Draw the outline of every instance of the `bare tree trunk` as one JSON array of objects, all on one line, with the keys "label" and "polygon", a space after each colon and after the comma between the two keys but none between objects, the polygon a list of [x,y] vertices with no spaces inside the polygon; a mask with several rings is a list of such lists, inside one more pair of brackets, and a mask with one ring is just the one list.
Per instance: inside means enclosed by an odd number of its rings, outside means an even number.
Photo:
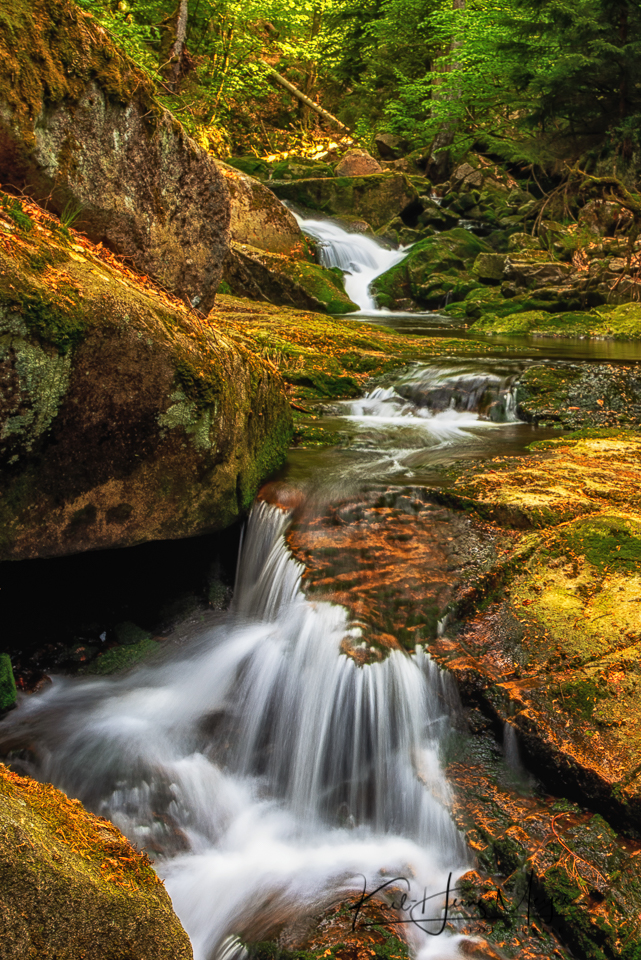
[{"label": "bare tree trunk", "polygon": [[[317,75],[316,63],[310,61],[308,65],[308,71],[305,75],[304,92],[311,99]],[[322,15],[320,3],[316,3],[313,10],[313,14],[310,32],[310,39],[314,40],[320,31]],[[304,128],[308,128],[309,124],[310,114],[309,108],[305,104],[301,103],[301,121]]]},{"label": "bare tree trunk", "polygon": [[274,69],[263,61],[263,63],[269,72],[270,79],[273,80],[285,89],[293,96],[310,109],[326,120],[348,133],[351,133],[350,129],[330,113],[315,103],[301,91],[287,80]]},{"label": "bare tree trunk", "polygon": [[177,19],[175,40],[170,52],[170,67],[173,86],[176,90],[182,69],[182,64],[184,52],[186,36],[188,15],[188,0],[180,0],[180,5]]},{"label": "bare tree trunk", "polygon": [[[434,181],[439,182],[447,179],[450,170],[451,160],[449,148],[453,142],[456,131],[456,123],[452,121],[446,121],[440,128],[432,145],[431,157],[427,172]],[[465,10],[466,0],[452,0],[452,10]],[[435,90],[435,99],[456,99],[459,95],[453,91],[439,97],[439,93]],[[461,43],[457,41],[452,41],[448,52],[452,54]],[[453,67],[449,65],[441,69],[441,73],[448,73]],[[436,69],[439,70],[437,58]]]}]

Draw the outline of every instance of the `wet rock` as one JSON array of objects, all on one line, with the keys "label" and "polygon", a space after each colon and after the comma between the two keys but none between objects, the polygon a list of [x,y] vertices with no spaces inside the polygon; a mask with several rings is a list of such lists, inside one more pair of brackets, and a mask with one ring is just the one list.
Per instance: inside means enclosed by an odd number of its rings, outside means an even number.
[{"label": "wet rock", "polygon": [[503,276],[505,282],[512,285],[517,289],[521,288],[530,289],[559,284],[568,279],[574,271],[571,265],[554,262],[530,262],[507,258]]},{"label": "wet rock", "polygon": [[3,390],[0,443],[2,559],[58,556],[91,549],[131,545],[153,539],[172,539],[226,527],[251,505],[257,485],[283,458],[292,431],[289,409],[279,377],[241,343],[208,324],[198,315],[108,258],[88,242],[69,241],[57,221],[46,218],[34,207],[20,207],[24,225],[0,216],[0,359]]},{"label": "wet rock", "polygon": [[342,272],[336,268],[329,268],[256,249],[248,245],[233,243],[225,263],[224,278],[230,292],[237,296],[242,296],[275,304],[311,310],[341,314],[358,310],[358,306],[350,300],[345,293]]},{"label": "wet rock", "polygon": [[365,151],[357,149],[353,149],[348,151],[341,161],[337,164],[334,170],[335,177],[359,177],[382,173],[382,166],[369,154]]},{"label": "wet rock", "polygon": [[397,173],[371,174],[365,177],[344,177],[307,179],[289,182],[273,181],[270,185],[275,194],[281,199],[334,216],[354,216],[364,219],[376,230],[383,226],[396,216],[407,218],[408,212],[412,214],[411,220],[417,217],[420,210],[416,188],[407,176]]},{"label": "wet rock", "polygon": [[450,300],[463,300],[470,291],[480,284],[471,273],[471,268],[479,253],[489,251],[488,246],[479,238],[462,228],[456,228],[422,240],[415,245],[403,261],[377,278],[372,285],[372,289],[380,305],[393,308],[399,301],[409,297],[418,303],[429,308],[438,308]]},{"label": "wet rock", "polygon": [[611,236],[618,230],[626,230],[632,222],[632,215],[630,211],[623,209],[618,203],[596,199],[588,202],[581,209],[579,215],[579,224],[597,236]]},{"label": "wet rock", "polygon": [[101,652],[86,665],[78,671],[81,675],[98,676],[109,676],[121,673],[144,661],[148,660],[158,653],[160,649],[158,642],[147,635],[145,637],[128,643],[115,646],[108,650]]},{"label": "wet rock", "polygon": [[477,858],[479,872],[470,872],[458,881],[458,890],[469,905],[468,912],[477,919],[469,923],[469,932],[487,936],[514,956],[546,958],[577,956],[592,960],[625,956],[619,944],[639,941],[639,872],[636,863],[637,847],[621,838],[603,818],[576,805],[524,787],[501,758],[497,756],[487,735],[460,743],[459,754],[446,770],[453,789],[453,816]]},{"label": "wet rock", "polygon": [[521,418],[534,423],[554,421],[566,427],[611,427],[641,424],[641,374],[637,365],[592,364],[588,365],[558,364],[534,365],[521,375],[517,390],[518,411]]},{"label": "wet rock", "polygon": [[[305,566],[304,587],[310,595],[344,605],[362,629],[368,651],[347,644],[343,652],[358,659],[384,656],[392,649],[403,647],[411,651],[417,643],[428,641],[436,635],[437,626],[458,584],[489,564],[494,548],[488,540],[484,542],[475,527],[452,512],[424,501],[424,490],[413,496],[406,491],[391,488],[330,506],[320,514],[302,515],[288,535],[288,545]],[[378,653],[368,652],[372,646]]]},{"label": "wet rock", "polygon": [[270,252],[302,259],[305,253],[305,240],[293,214],[285,207],[269,189],[258,181],[237,171],[225,164],[215,160],[217,167],[225,178],[231,203],[230,238],[232,242],[246,244]]},{"label": "wet rock", "polygon": [[75,225],[92,239],[131,259],[139,270],[160,282],[162,286],[207,311],[213,304],[228,246],[229,198],[224,179],[206,152],[191,140],[177,121],[156,102],[150,80],[115,46],[95,20],[65,0],[17,1],[4,11],[0,37],[0,180],[46,202],[49,209],[77,214]]},{"label": "wet rock", "polygon": [[398,160],[408,151],[409,147],[408,141],[392,134],[384,133],[380,133],[375,136],[374,141],[376,147],[380,155],[383,160]]},{"label": "wet rock", "polygon": [[480,280],[490,283],[500,283],[503,277],[504,270],[508,259],[506,255],[495,253],[480,253],[474,262],[473,271]]},{"label": "wet rock", "polygon": [[334,903],[311,915],[286,916],[278,931],[268,929],[269,939],[254,943],[251,930],[248,945],[249,960],[294,960],[302,955],[311,960],[387,960],[408,960],[410,953],[399,911],[390,905],[398,894],[398,889],[389,893],[387,898],[370,898],[360,906],[357,896],[348,897],[344,895],[340,903]]},{"label": "wet rock", "polygon": [[192,948],[188,937],[174,913],[168,895],[146,856],[136,851],[110,822],[87,813],[81,804],[51,786],[20,777],[0,765],[0,887],[2,942],[4,956],[50,960],[64,956],[83,956],[90,960],[117,960],[127,955],[143,960],[192,960]]},{"label": "wet rock", "polygon": [[617,431],[580,433],[541,444],[539,453],[520,462],[513,459],[493,461],[490,469],[479,466],[460,476],[453,487],[461,503],[504,528],[529,527],[532,532],[518,537],[487,585],[453,603],[468,603],[465,628],[443,650],[449,666],[457,675],[465,696],[498,722],[510,721],[517,733],[524,762],[551,789],[584,804],[636,836],[641,835],[641,795],[637,774],[641,760],[641,684],[637,668],[640,638],[637,609],[641,580],[641,516],[639,492],[640,436]]}]

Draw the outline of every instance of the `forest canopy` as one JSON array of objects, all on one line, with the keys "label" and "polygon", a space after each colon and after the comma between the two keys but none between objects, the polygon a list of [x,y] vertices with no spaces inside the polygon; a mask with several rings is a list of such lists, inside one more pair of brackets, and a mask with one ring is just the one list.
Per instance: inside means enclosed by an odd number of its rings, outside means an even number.
[{"label": "forest canopy", "polygon": [[322,121],[306,106],[276,90],[269,76],[273,69],[345,124],[364,147],[376,133],[388,132],[406,139],[413,148],[450,150],[461,155],[472,147],[511,161],[533,163],[548,170],[578,163],[603,174],[635,163],[641,144],[641,5],[631,0],[178,0],[79,0],[156,81],[160,96],[198,139],[221,156],[240,151],[261,154],[292,148],[310,139]]}]

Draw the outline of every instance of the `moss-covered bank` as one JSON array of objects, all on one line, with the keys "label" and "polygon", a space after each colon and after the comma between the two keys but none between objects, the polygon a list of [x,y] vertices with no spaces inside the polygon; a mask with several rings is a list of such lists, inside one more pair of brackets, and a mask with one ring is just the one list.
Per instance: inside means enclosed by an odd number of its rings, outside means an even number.
[{"label": "moss-covered bank", "polygon": [[146,960],[192,960],[190,940],[172,910],[171,901],[146,856],[136,851],[110,822],[87,813],[78,800],[69,799],[55,788],[16,775],[0,764],[0,928],[2,932],[1,956],[29,960],[54,960],[83,957],[87,960]]},{"label": "moss-covered bank", "polygon": [[495,720],[511,720],[528,762],[551,788],[592,807],[635,835],[641,835],[641,798],[638,775],[641,765],[641,685],[637,670],[640,636],[638,603],[641,591],[640,435],[615,431],[592,431],[544,443],[544,449],[521,461],[499,459],[461,474],[443,498],[475,512],[506,532],[525,528],[505,554],[495,577],[467,585],[452,608],[468,620],[459,632],[440,644],[440,658],[458,677],[464,694]]}]

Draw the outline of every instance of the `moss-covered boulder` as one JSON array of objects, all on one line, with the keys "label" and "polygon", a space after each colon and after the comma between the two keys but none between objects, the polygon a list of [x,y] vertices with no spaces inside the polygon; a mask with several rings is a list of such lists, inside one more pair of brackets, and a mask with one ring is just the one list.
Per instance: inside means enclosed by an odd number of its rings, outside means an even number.
[{"label": "moss-covered boulder", "polygon": [[269,179],[278,180],[291,180],[332,177],[335,173],[330,165],[322,161],[293,156],[269,164]]},{"label": "moss-covered boulder", "polygon": [[272,181],[270,187],[279,198],[326,214],[338,216],[347,215],[363,219],[376,230],[397,216],[407,215],[408,210],[414,218],[420,211],[417,189],[408,177],[399,173],[384,173],[365,176],[303,179],[292,181]]},{"label": "moss-covered boulder", "polygon": [[228,245],[229,199],[225,181],[205,151],[188,138],[179,123],[157,104],[150,81],[112,42],[96,21],[68,0],[16,0],[0,9],[0,180],[47,201],[49,209],[77,217],[76,225],[93,239],[130,258],[140,270],[159,281],[164,287],[206,310],[212,305]]},{"label": "moss-covered boulder", "polygon": [[10,656],[6,653],[0,653],[0,715],[15,706],[17,696],[16,685]]},{"label": "moss-covered boulder", "polygon": [[638,365],[548,363],[532,366],[521,375],[517,387],[517,412],[521,419],[539,424],[559,424],[566,428],[634,426],[641,425],[641,376]]},{"label": "moss-covered boulder", "polygon": [[471,271],[479,254],[491,252],[489,245],[470,232],[462,228],[455,228],[417,242],[402,262],[379,276],[372,285],[372,289],[380,306],[391,307],[410,298],[423,307],[437,308],[452,300],[460,301],[480,284]]},{"label": "moss-covered boulder", "polygon": [[342,272],[337,268],[328,269],[319,265],[257,249],[248,245],[233,243],[225,265],[224,278],[228,293],[280,305],[340,314],[353,312],[359,309],[345,293]]},{"label": "moss-covered boulder", "polygon": [[0,371],[2,387],[0,414],[1,531],[0,558],[5,559],[60,555],[90,549],[130,545],[152,539],[176,538],[224,528],[250,506],[259,482],[283,459],[291,433],[291,417],[280,379],[263,361],[178,300],[165,295],[76,235],[69,242],[58,222],[6,198],[0,206]]},{"label": "moss-covered boulder", "polygon": [[146,856],[136,851],[110,822],[87,813],[78,800],[72,800],[53,787],[18,776],[0,765],[0,928],[2,956],[27,960],[55,960],[84,957],[88,960],[192,960],[192,949],[187,935],[173,911],[169,896]]},{"label": "moss-covered boulder", "polygon": [[227,165],[218,161],[216,165],[225,178],[231,202],[230,240],[237,243],[244,243],[262,250],[299,258],[304,257],[306,250],[305,240],[293,214],[279,201],[272,191],[258,181]]},{"label": "moss-covered boulder", "polygon": [[519,739],[525,762],[549,788],[602,814],[618,827],[641,835],[641,678],[638,665],[641,651],[638,605],[641,587],[641,510],[639,458],[641,439],[638,433],[610,430],[582,432],[538,445],[527,459],[503,458],[462,471],[443,496],[495,523],[495,530],[512,531],[514,547],[507,550],[492,577],[469,583],[451,610],[465,611],[462,627],[443,648],[445,661],[458,677],[464,695],[496,722],[510,721]]},{"label": "moss-covered boulder", "polygon": [[464,304],[447,309],[454,316],[464,315],[475,320],[472,328],[476,334],[489,334],[523,336],[528,335],[542,335],[554,337],[589,338],[619,340],[641,340],[641,306],[637,303],[628,303],[615,306],[605,305],[588,309],[559,312],[557,301],[546,301],[538,298],[542,291],[534,291],[530,294],[504,299],[499,290],[473,290],[467,296]]}]

